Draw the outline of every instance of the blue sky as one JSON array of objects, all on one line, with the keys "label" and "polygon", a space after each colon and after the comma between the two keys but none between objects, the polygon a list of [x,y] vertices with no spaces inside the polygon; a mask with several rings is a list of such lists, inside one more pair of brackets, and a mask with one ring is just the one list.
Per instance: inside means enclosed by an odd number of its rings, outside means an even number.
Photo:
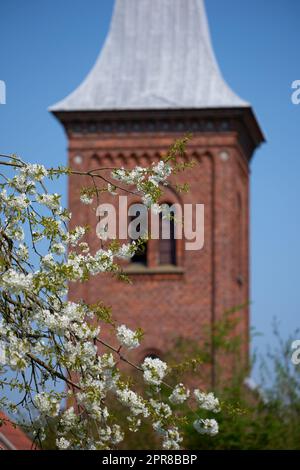
[{"label": "blue sky", "polygon": [[[299,0],[208,0],[206,4],[215,52],[223,74],[230,86],[243,98],[251,102],[268,142],[256,152],[251,167],[251,275],[252,325],[265,336],[254,341],[262,352],[264,344],[272,342],[272,318],[277,317],[283,337],[293,332],[299,325],[300,302],[299,273],[300,260],[299,239],[300,164],[299,151],[300,121],[300,105],[296,106],[291,103],[291,83],[300,77],[299,52],[300,31],[299,27],[300,5]],[[25,159],[55,166],[66,163],[66,139],[60,125],[47,111],[47,107],[64,97],[79,84],[93,65],[107,33],[114,0],[2,0],[0,8],[0,80],[5,80],[7,88],[7,105],[0,105],[0,153],[18,153]]]}]

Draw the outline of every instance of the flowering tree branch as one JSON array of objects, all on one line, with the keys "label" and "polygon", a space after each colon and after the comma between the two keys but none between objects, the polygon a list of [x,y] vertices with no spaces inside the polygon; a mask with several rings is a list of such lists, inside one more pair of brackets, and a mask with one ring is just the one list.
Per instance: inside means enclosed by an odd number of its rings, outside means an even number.
[{"label": "flowering tree branch", "polygon": [[[28,412],[37,441],[42,447],[45,420],[56,417],[58,421],[57,447],[63,449],[108,449],[116,447],[123,440],[125,432],[137,432],[143,419],[148,420],[162,440],[162,447],[166,449],[179,449],[182,438],[175,407],[193,397],[183,383],[171,388],[164,380],[168,372],[168,365],[159,359],[147,357],[139,367],[127,359],[122,350],[138,348],[143,335],[140,330],[132,331],[124,325],[116,325],[111,321],[108,310],[102,304],[90,305],[82,301],[76,303],[67,300],[68,289],[71,282],[83,282],[100,273],[122,274],[118,259],[129,258],[134,255],[139,244],[112,244],[93,253],[84,239],[87,227],[78,227],[68,230],[71,214],[61,206],[61,195],[47,192],[46,181],[64,175],[90,177],[92,187],[82,189],[81,202],[89,205],[105,191],[115,196],[120,190],[138,194],[149,208],[155,204],[160,211],[159,200],[163,187],[169,184],[168,178],[180,168],[175,158],[184,153],[186,138],[174,145],[164,159],[148,168],[137,167],[131,170],[102,167],[85,173],[62,167],[46,169],[43,165],[26,163],[18,157],[1,154],[0,167],[8,171],[0,174],[0,344],[2,352],[0,387],[17,391],[23,396],[18,403],[1,394],[0,407],[14,413],[21,407]],[[194,426],[199,432],[214,435],[219,431],[215,419],[202,419],[199,414],[201,408],[214,412],[219,412],[219,402],[213,395],[194,390],[193,401],[198,404]],[[129,376],[123,374],[117,367],[119,359],[142,373],[147,389],[146,398],[132,389]],[[128,411],[126,430],[116,423],[109,406],[109,396],[114,396]],[[120,346],[116,348],[101,338],[101,323],[111,323]],[[170,391],[168,402],[161,401],[160,393],[162,386]],[[97,344],[104,346],[108,351],[100,355]],[[112,173],[110,178],[102,174],[108,170]],[[63,409],[65,400],[73,405]],[[65,383],[63,390],[57,388],[58,383]],[[103,186],[96,186],[99,180]]]}]

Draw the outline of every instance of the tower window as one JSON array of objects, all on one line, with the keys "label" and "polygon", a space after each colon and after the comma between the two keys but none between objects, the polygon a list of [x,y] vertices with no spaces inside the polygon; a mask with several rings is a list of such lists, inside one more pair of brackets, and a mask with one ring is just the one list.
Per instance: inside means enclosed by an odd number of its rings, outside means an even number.
[{"label": "tower window", "polygon": [[[148,258],[147,242],[144,242],[144,243],[140,245],[138,249],[135,253],[133,257],[131,259],[131,263],[138,264],[138,265],[147,266],[147,256]],[[137,234],[141,237],[145,235],[142,231],[141,223],[138,221],[139,217],[143,217],[143,214],[138,209],[134,214],[129,216],[129,223],[135,221],[134,228]],[[133,205],[128,212],[130,213],[133,208]],[[132,238],[130,237],[131,241],[137,237]],[[146,212],[146,217],[148,217],[147,213]],[[129,232],[129,237],[130,235],[130,230]]]},{"label": "tower window", "polygon": [[164,218],[160,213],[159,238],[159,265],[176,265],[176,248],[175,231],[175,227],[174,214],[171,214],[171,218]]}]

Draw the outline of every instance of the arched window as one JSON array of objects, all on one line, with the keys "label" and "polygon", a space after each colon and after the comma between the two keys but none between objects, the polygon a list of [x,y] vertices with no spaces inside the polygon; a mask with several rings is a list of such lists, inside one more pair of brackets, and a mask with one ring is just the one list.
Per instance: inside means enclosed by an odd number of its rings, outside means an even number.
[{"label": "arched window", "polygon": [[[148,253],[147,246],[147,242],[146,242],[139,244],[139,248],[131,259],[131,263],[138,264],[138,265],[147,266],[148,262],[147,263]],[[139,220],[143,220],[143,216],[140,210],[134,210],[134,215],[131,215],[130,213],[133,206],[129,209],[129,228],[131,222],[136,221],[136,223],[134,223],[134,229],[138,237],[143,237],[141,236],[145,235],[142,230],[141,223],[137,221]],[[134,238],[130,237],[130,228],[129,230],[129,236],[131,241],[136,239],[136,235]]]},{"label": "arched window", "polygon": [[[176,265],[176,251],[175,228],[174,213],[170,212],[170,216],[164,217],[160,212],[159,231],[159,265]],[[170,207],[170,204],[166,204],[164,205]]]},{"label": "arched window", "polygon": [[144,244],[140,246],[131,259],[131,263],[133,263],[138,264],[143,266],[147,266],[147,242],[144,242]]}]

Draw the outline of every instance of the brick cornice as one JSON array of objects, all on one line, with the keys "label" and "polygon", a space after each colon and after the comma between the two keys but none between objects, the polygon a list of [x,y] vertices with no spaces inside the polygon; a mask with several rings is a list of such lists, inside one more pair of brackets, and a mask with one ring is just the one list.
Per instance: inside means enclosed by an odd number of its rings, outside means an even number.
[{"label": "brick cornice", "polygon": [[251,108],[239,108],[235,109],[216,109],[165,111],[147,111],[89,112],[74,111],[70,112],[53,112],[63,125],[69,138],[77,138],[84,137],[86,142],[87,137],[99,136],[107,138],[111,137],[157,135],[180,135],[191,132],[195,137],[204,134],[225,136],[233,133],[237,135],[239,143],[248,161],[250,160],[255,149],[264,141],[264,137],[259,127]]}]

